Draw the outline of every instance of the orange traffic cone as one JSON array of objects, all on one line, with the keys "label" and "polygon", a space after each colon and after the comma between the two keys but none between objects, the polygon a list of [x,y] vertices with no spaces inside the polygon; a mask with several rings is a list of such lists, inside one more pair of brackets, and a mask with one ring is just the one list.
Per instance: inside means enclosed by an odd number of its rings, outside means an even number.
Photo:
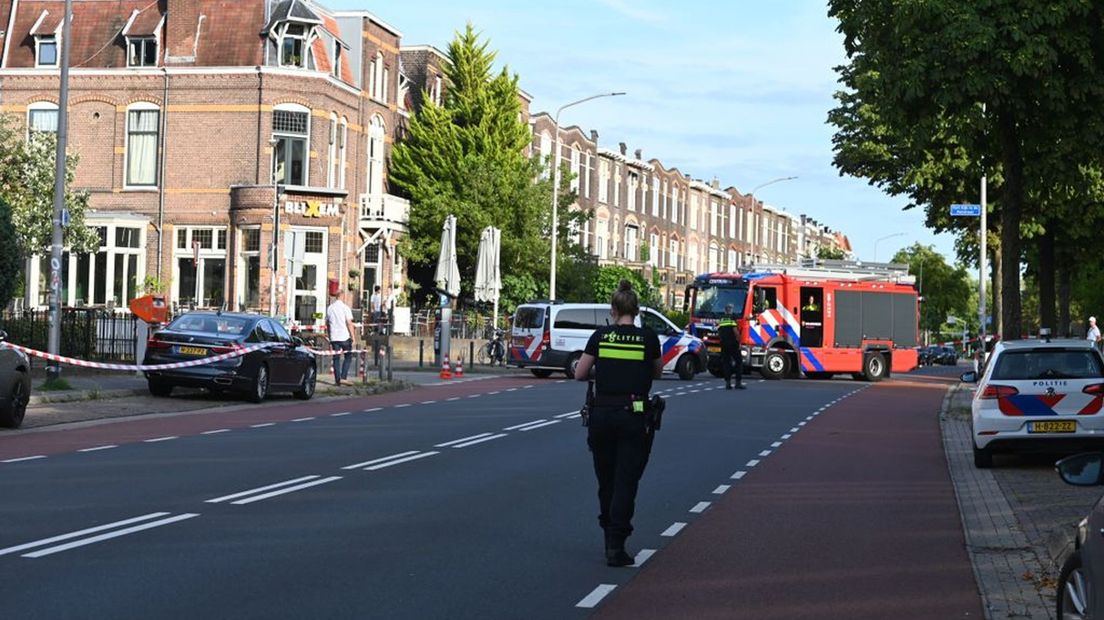
[{"label": "orange traffic cone", "polygon": [[448,356],[446,354],[443,358],[441,371],[438,378],[446,380],[452,378],[452,374]]},{"label": "orange traffic cone", "polygon": [[464,376],[463,363],[463,357],[462,355],[458,357],[458,360],[455,375],[456,378],[461,378]]}]

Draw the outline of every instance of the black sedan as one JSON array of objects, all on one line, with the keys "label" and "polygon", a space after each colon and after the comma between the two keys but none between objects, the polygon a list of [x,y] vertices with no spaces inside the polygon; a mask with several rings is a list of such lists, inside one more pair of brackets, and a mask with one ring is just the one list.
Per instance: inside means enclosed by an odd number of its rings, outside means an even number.
[{"label": "black sedan", "polygon": [[145,372],[151,394],[158,396],[169,396],[175,386],[206,388],[214,392],[230,391],[244,393],[252,402],[262,402],[270,392],[291,392],[299,399],[310,399],[314,394],[317,376],[317,367],[314,355],[305,347],[300,339],[290,336],[278,322],[261,315],[196,311],[181,315],[149,339],[143,365],[157,365],[202,359],[260,345],[268,346],[229,359],[192,367]]},{"label": "black sedan", "polygon": [[[18,428],[23,422],[31,391],[30,366],[27,356],[19,351],[7,348],[0,348],[0,427],[11,428]],[[0,330],[0,341],[6,340],[6,334]]]}]

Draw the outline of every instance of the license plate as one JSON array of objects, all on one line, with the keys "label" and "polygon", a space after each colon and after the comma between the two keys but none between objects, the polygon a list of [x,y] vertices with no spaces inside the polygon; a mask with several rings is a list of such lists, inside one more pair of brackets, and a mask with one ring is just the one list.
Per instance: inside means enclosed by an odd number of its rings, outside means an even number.
[{"label": "license plate", "polygon": [[203,356],[207,356],[207,349],[202,347],[180,346],[178,348],[178,352],[183,355]]},{"label": "license plate", "polygon": [[1028,429],[1029,433],[1069,433],[1076,432],[1076,422],[1071,420],[1065,421],[1044,421],[1030,422]]},{"label": "license plate", "polygon": [[721,347],[717,346],[708,346],[707,348],[708,352],[713,353],[721,353]]}]

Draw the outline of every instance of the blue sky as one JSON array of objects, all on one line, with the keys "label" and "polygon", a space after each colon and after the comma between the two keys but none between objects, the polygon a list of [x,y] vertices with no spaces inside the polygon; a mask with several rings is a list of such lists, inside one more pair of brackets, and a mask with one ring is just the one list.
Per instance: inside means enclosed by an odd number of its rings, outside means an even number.
[{"label": "blue sky", "polygon": [[534,96],[533,111],[554,111],[560,104],[601,92],[626,91],[628,96],[594,101],[565,111],[560,122],[598,130],[605,145],[622,142],[698,178],[719,180],[745,191],[776,177],[799,176],[797,180],[771,185],[758,192],[759,199],[795,214],[805,213],[848,234],[860,259],[873,260],[876,239],[896,233],[904,234],[878,243],[878,260],[887,260],[898,248],[917,242],[929,244],[953,258],[953,238],[926,230],[921,212],[901,210],[905,201],[887,196],[860,179],[840,177],[831,163],[832,128],[825,121],[837,83],[833,67],[845,61],[841,41],[824,3],[811,0],[657,2],[653,0],[561,0],[557,2],[520,2],[509,0],[420,1],[322,0],[330,9],[366,9],[402,32],[404,45],[430,44],[444,49],[454,32],[469,21],[490,40],[500,62],[520,75],[522,88]]}]

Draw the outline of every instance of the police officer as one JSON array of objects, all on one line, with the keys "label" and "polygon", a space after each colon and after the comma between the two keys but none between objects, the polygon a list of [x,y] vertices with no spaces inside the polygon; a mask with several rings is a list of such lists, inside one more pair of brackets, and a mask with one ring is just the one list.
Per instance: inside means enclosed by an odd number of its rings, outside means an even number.
[{"label": "police officer", "polygon": [[598,328],[588,342],[576,370],[575,379],[586,382],[594,369],[594,399],[589,411],[588,440],[597,479],[600,508],[599,523],[605,533],[606,558],[608,566],[629,566],[635,559],[625,551],[625,542],[633,529],[631,524],[639,481],[649,458],[653,435],[646,422],[645,408],[653,379],[661,376],[662,368],[658,335],[653,330],[634,326],[634,319],[639,312],[639,301],[629,282],[623,280],[611,301],[611,314],[615,324]]},{"label": "police officer", "polygon": [[722,369],[725,379],[726,389],[733,389],[732,379],[735,372],[736,382],[735,388],[743,390],[746,386],[742,383],[742,357],[737,323],[736,318],[733,314],[733,304],[726,304],[725,313],[718,322],[717,331],[721,344]]}]

